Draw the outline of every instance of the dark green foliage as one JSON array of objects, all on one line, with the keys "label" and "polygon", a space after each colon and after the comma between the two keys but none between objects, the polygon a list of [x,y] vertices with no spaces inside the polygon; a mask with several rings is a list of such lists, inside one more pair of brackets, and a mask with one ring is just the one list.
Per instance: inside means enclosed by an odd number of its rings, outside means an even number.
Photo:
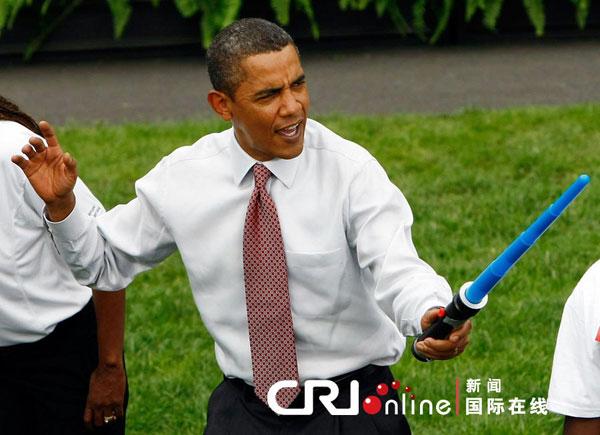
[{"label": "dark green foliage", "polygon": [[[454,8],[464,6],[452,0],[411,0],[412,21],[406,18],[400,8],[400,0],[337,0],[339,8],[343,11],[364,11],[372,7],[379,17],[387,16],[401,34],[414,33],[424,41],[435,43],[446,30],[450,16]],[[25,8],[35,8],[42,23],[38,34],[30,43],[26,50],[25,57],[30,57],[39,47],[51,32],[74,10],[81,4],[83,0],[47,0],[34,2],[33,0],[0,0],[0,37],[5,29],[11,29],[19,12]],[[204,46],[207,48],[215,34],[237,18],[245,0],[171,0],[183,17],[198,20]],[[313,0],[269,0],[277,22],[284,26],[289,24],[292,13],[301,13],[307,17],[311,27],[311,33],[316,40],[319,36],[319,28],[313,5]],[[470,21],[480,10],[482,22],[487,29],[494,31],[503,6],[504,0],[465,0],[465,21]],[[132,12],[131,0],[105,0],[113,15],[113,32],[116,39],[123,35]],[[544,32],[545,22],[544,0],[522,0],[526,12],[537,36],[541,36]],[[575,8],[575,18],[579,28],[584,29],[589,11],[590,0],[570,0]],[[157,6],[161,0],[151,0],[152,5]]]},{"label": "dark green foliage", "polygon": [[290,13],[289,13],[291,2],[291,0],[271,0],[271,6],[275,14],[277,21],[282,25],[287,25],[289,22]]},{"label": "dark green foliage", "polygon": [[545,24],[545,16],[544,9],[543,0],[523,0],[526,11],[530,20],[534,27],[537,36],[542,36]]},{"label": "dark green foliage", "polygon": [[118,38],[122,35],[126,25],[129,20],[131,13],[131,7],[128,0],[106,0],[111,10],[112,14],[114,18],[113,21],[114,29],[113,31],[116,38]]},{"label": "dark green foliage", "polygon": [[[483,23],[485,27],[491,30],[495,29],[497,20],[500,14],[503,3],[503,0],[467,0],[466,2],[465,17],[466,21],[470,21],[477,11],[481,10],[483,14]],[[528,0],[524,0],[525,3]]]},{"label": "dark green foliage", "polygon": [[576,17],[578,25],[582,30],[585,26],[586,21],[589,12],[590,0],[571,0],[576,8]]}]

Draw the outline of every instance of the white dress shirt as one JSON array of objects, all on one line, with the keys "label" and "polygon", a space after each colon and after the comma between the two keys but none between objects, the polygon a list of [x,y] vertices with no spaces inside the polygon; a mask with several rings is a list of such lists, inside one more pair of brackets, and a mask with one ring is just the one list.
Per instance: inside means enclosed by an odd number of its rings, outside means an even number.
[{"label": "white dress shirt", "polygon": [[[70,317],[82,309],[91,297],[91,290],[77,282],[63,259],[59,255],[46,228],[42,215],[44,204],[34,191],[19,167],[11,162],[11,156],[19,153],[34,133],[20,124],[10,121],[0,121],[0,237],[0,347],[37,341],[52,332],[58,323]],[[96,214],[103,211],[102,207],[83,183],[78,179],[75,190],[80,206],[84,213]]]},{"label": "white dress shirt", "polygon": [[600,418],[600,261],[597,261],[584,275],[567,301],[564,309],[556,344],[550,385],[548,397],[548,409],[554,412],[568,416],[584,418]]},{"label": "white dress shirt", "polygon": [[[420,333],[420,318],[429,307],[446,304],[451,298],[450,285],[419,257],[411,240],[412,213],[403,195],[390,181],[381,166],[365,149],[338,136],[317,122],[309,120],[306,127],[304,149],[298,157],[289,160],[275,159],[263,163],[274,174],[266,185],[278,209],[289,274],[289,287],[301,380],[333,377],[369,364],[390,365],[399,359],[405,346],[405,336]],[[232,129],[203,137],[193,145],[176,150],[136,183],[137,197],[128,204],[118,206],[95,220],[80,212],[79,201],[73,212],[62,223],[48,223],[58,248],[80,283],[108,290],[123,288],[139,273],[159,263],[176,249],[180,251],[203,322],[215,341],[216,358],[223,372],[251,383],[252,373],[247,323],[242,256],[244,220],[254,183],[251,167],[257,162],[240,149]]]}]

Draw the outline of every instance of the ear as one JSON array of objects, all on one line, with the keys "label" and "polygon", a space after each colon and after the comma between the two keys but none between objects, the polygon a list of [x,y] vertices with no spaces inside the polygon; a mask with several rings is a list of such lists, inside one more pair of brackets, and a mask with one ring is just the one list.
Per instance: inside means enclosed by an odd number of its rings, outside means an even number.
[{"label": "ear", "polygon": [[220,117],[226,121],[230,121],[232,118],[232,114],[230,106],[231,100],[229,96],[222,92],[215,90],[210,90],[207,96],[207,99],[209,104],[212,108]]}]

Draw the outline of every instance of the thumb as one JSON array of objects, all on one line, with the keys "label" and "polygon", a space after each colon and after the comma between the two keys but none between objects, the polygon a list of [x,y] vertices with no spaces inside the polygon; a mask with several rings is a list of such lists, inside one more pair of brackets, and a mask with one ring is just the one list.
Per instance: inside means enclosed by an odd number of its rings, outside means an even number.
[{"label": "thumb", "polygon": [[421,325],[423,329],[424,329],[428,327],[438,319],[438,316],[439,308],[433,308],[426,311],[421,320]]}]

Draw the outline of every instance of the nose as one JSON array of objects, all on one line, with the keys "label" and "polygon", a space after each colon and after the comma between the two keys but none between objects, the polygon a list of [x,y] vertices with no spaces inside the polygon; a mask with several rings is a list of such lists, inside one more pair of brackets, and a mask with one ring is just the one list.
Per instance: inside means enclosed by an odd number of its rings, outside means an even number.
[{"label": "nose", "polygon": [[285,117],[296,114],[301,107],[301,105],[299,101],[291,90],[288,88],[284,89],[281,95],[281,103],[279,111],[280,112],[280,116]]}]

